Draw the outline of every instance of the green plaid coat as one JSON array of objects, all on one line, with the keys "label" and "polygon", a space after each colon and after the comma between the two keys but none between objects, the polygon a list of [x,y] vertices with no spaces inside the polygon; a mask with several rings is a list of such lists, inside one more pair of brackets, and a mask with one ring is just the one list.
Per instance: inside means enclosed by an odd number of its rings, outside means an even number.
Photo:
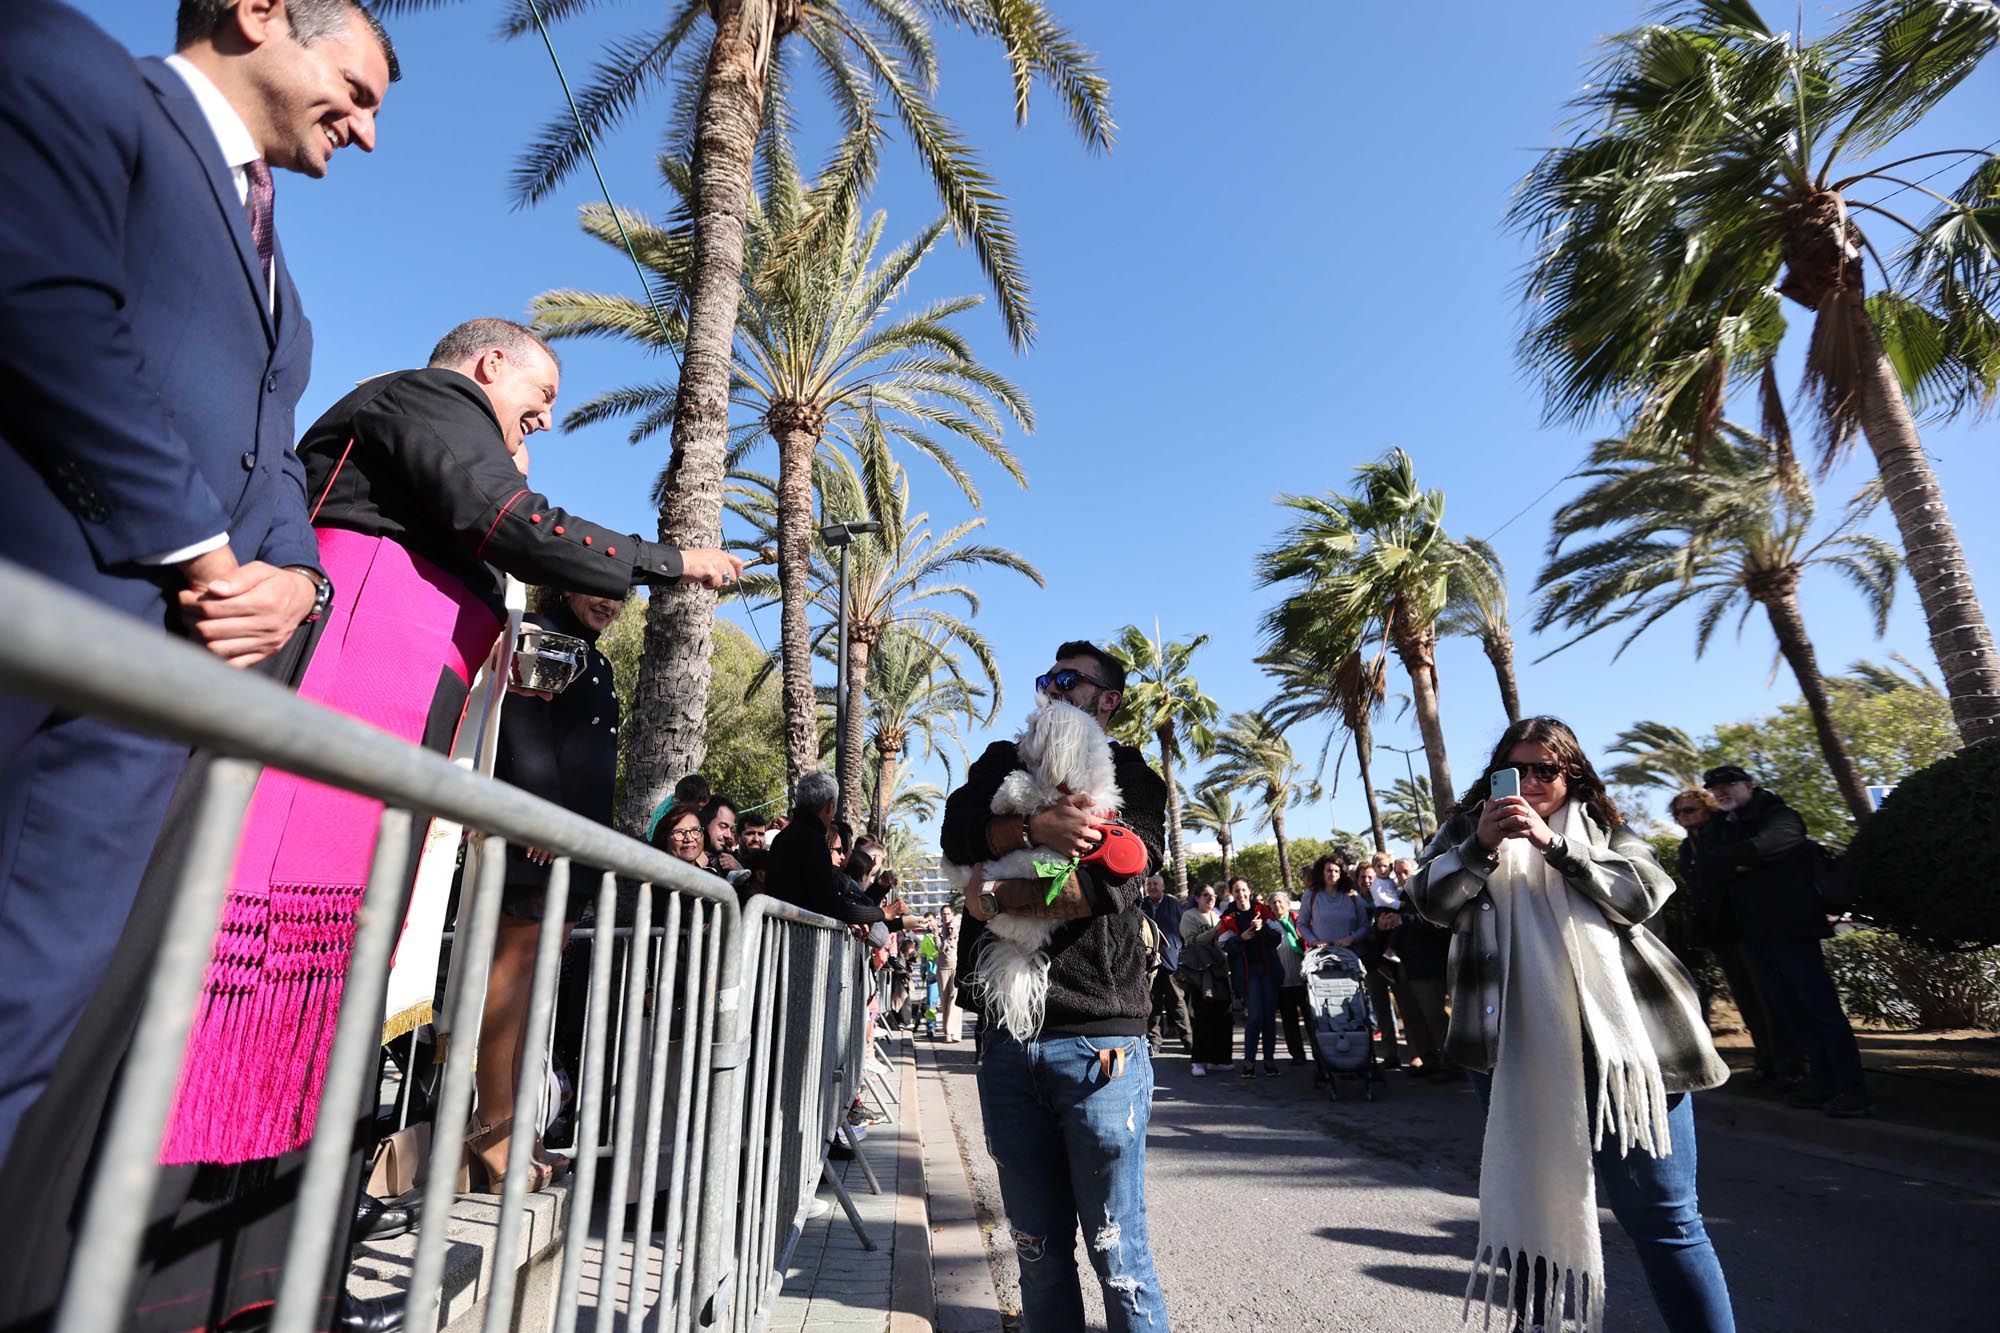
[{"label": "green plaid coat", "polygon": [[[1701,1090],[1721,1085],[1729,1075],[1702,1020],[1696,987],[1685,968],[1645,924],[1676,889],[1646,841],[1622,826],[1606,835],[1595,815],[1588,815],[1593,827],[1590,843],[1567,838],[1550,863],[1574,889],[1594,902],[1622,939],[1621,956],[1669,1093]],[[1421,866],[1404,891],[1424,918],[1452,931],[1448,970],[1451,1007],[1447,1043],[1449,1055],[1467,1068],[1491,1072],[1497,1059],[1501,1009],[1506,982],[1488,876],[1498,870],[1497,858],[1487,855],[1475,837],[1478,810],[1451,818],[1424,851]]]}]

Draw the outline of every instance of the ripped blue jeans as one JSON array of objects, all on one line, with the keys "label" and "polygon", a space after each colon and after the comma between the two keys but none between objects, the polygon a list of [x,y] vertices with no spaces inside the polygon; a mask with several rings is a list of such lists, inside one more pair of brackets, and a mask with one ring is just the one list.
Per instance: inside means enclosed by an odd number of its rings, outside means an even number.
[{"label": "ripped blue jeans", "polygon": [[989,1027],[978,1067],[978,1083],[988,1151],[997,1165],[1003,1204],[1019,1258],[1024,1328],[1028,1333],[1066,1333],[1086,1327],[1075,1249],[1079,1223],[1103,1293],[1109,1333],[1168,1329],[1167,1311],[1149,1245],[1145,1199],[1145,1143],[1150,1117],[1153,1074],[1145,1037],[1047,1036],[1024,1045],[1003,1030]]}]

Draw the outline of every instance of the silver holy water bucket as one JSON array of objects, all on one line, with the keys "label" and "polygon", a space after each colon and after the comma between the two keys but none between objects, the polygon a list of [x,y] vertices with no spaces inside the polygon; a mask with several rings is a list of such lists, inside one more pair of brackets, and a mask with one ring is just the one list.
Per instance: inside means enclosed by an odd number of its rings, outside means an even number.
[{"label": "silver holy water bucket", "polygon": [[512,684],[524,689],[554,693],[561,693],[582,674],[588,663],[588,645],[584,640],[525,622],[520,629],[513,654],[510,678]]}]

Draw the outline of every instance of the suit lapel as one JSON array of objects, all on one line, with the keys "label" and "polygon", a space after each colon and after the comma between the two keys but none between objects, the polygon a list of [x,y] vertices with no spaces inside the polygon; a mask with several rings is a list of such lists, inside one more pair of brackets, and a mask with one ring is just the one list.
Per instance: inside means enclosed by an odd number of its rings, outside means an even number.
[{"label": "suit lapel", "polygon": [[238,197],[234,180],[205,117],[180,76],[160,58],[147,58],[140,61],[142,71],[167,116],[195,156],[206,177],[242,264],[249,295],[257,310],[268,340],[275,344],[275,333],[264,275],[250,230],[247,212]]}]

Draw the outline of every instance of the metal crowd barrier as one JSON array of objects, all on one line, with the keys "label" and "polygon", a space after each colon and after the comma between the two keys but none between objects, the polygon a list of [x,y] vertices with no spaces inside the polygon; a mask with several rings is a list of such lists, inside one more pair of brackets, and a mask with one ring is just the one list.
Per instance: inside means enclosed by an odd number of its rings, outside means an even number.
[{"label": "metal crowd barrier", "polygon": [[[827,1168],[828,1155],[837,1138],[861,1155],[846,1129],[866,1054],[867,948],[847,926],[760,895],[744,910],[745,976],[751,989],[750,1048],[744,1093],[744,1149],[736,1248],[740,1278],[734,1328],[753,1333],[766,1328],[818,1184],[825,1178],[865,1248],[875,1247],[842,1183]],[[865,1157],[859,1157],[872,1189],[880,1191]]]},{"label": "metal crowd barrier", "polygon": [[[0,687],[215,753],[104,1145],[58,1314],[57,1333],[102,1333],[122,1327],[158,1169],[157,1155],[247,808],[259,771],[269,765],[385,803],[321,1102],[321,1126],[349,1126],[378,1066],[381,997],[398,933],[410,842],[432,816],[484,833],[486,842],[457,927],[468,960],[492,957],[501,903],[507,841],[553,852],[499,1220],[482,1333],[511,1328],[537,1103],[543,1094],[572,863],[595,867],[597,922],[619,921],[618,876],[639,885],[629,939],[646,942],[645,955],[613,977],[613,948],[593,947],[576,1112],[575,1174],[553,1328],[572,1333],[602,1162],[610,1162],[595,1327],[612,1328],[623,1273],[625,1328],[762,1328],[835,1134],[842,1129],[865,1068],[866,953],[845,926],[760,897],[744,910],[727,884],[640,842],[321,707],[0,560],[0,604],[9,607],[9,634],[0,639]],[[308,1331],[340,1220],[355,1205],[346,1185],[352,1142],[344,1132],[321,1132],[310,1144],[272,1330]],[[415,1255],[405,1294],[405,1328],[437,1328],[444,1319],[447,1230],[462,1149],[459,1133],[434,1133]],[[487,970],[459,966],[439,1018],[452,1037],[433,1113],[438,1127],[468,1124]],[[653,1249],[663,1255],[657,1288],[648,1280]],[[638,1201],[637,1221],[626,1237],[627,1204]]]}]

